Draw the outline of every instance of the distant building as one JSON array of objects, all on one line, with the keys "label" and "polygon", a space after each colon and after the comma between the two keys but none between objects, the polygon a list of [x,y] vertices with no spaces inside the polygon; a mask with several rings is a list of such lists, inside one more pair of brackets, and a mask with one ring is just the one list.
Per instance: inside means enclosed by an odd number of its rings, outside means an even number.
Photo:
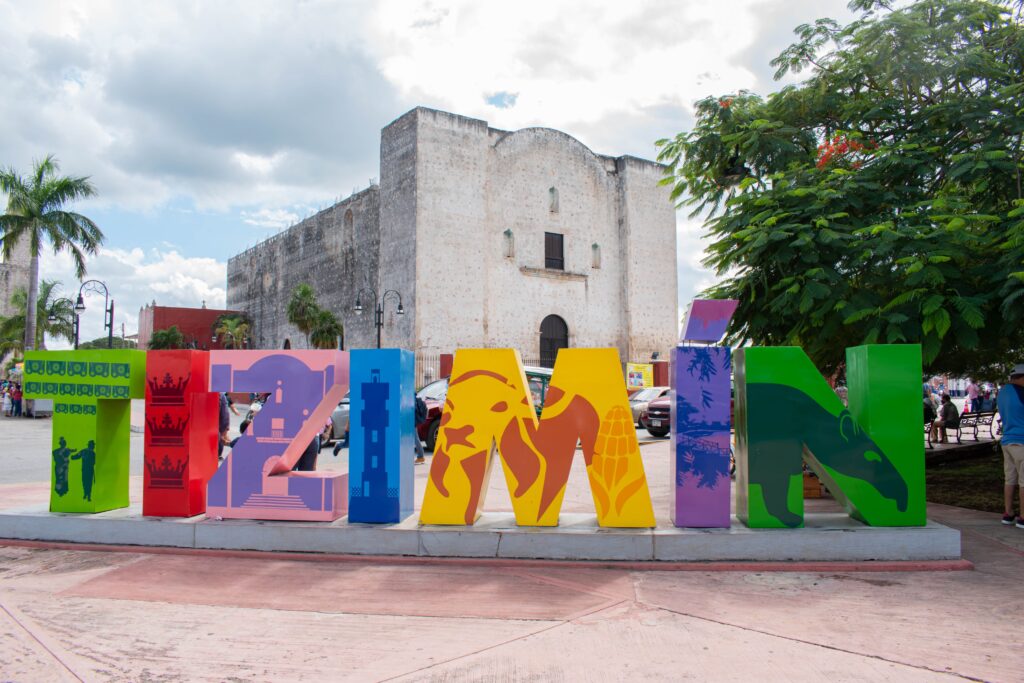
[{"label": "distant building", "polygon": [[29,277],[30,256],[27,242],[21,241],[16,245],[10,258],[5,260],[0,249],[0,317],[7,317],[17,312],[11,304],[10,300],[15,291],[19,289],[28,289]]},{"label": "distant building", "polygon": [[[381,132],[380,181],[228,260],[227,305],[251,315],[257,347],[278,349],[287,338],[296,349],[305,345],[305,337],[287,321],[286,306],[294,288],[305,281],[314,287],[322,304],[344,323],[346,348],[375,346],[373,295],[360,290],[398,291],[406,314],[398,316],[394,299],[385,304],[383,346],[403,347],[421,354],[449,353],[461,347],[513,347],[529,362],[551,365],[559,347],[617,347],[623,360],[647,360],[656,351],[665,357],[677,340],[676,216],[669,188],[660,184],[665,167],[644,159],[598,155],[570,135],[543,127],[511,132],[490,128],[485,121],[418,107],[386,126]],[[361,316],[354,311],[357,297],[364,308]]]},{"label": "distant building", "polygon": [[211,309],[205,307],[197,308],[158,306],[155,302],[140,309],[139,316],[138,348],[143,350],[147,349],[154,330],[166,329],[172,326],[177,326],[189,347],[202,350],[225,349],[223,341],[212,342],[215,323],[221,315],[238,315],[239,311]]}]

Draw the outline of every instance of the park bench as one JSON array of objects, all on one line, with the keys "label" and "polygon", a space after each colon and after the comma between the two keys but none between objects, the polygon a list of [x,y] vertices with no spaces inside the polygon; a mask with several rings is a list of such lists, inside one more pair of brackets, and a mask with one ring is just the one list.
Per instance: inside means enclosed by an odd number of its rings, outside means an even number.
[{"label": "park bench", "polygon": [[970,430],[975,441],[979,441],[979,428],[988,426],[989,432],[989,439],[995,439],[995,421],[997,413],[992,411],[984,411],[975,413],[969,412],[961,415],[960,426],[962,431],[964,429]]}]

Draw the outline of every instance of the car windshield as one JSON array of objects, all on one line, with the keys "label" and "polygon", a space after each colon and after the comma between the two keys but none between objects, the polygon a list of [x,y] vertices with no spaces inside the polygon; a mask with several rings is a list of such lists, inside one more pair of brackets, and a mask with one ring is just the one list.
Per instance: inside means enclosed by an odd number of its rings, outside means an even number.
[{"label": "car windshield", "polygon": [[420,399],[428,400],[443,401],[446,395],[448,384],[447,378],[430,383],[422,388],[417,394]]},{"label": "car windshield", "polygon": [[634,402],[649,401],[657,397],[661,390],[657,388],[647,388],[641,390],[633,395],[630,400]]}]

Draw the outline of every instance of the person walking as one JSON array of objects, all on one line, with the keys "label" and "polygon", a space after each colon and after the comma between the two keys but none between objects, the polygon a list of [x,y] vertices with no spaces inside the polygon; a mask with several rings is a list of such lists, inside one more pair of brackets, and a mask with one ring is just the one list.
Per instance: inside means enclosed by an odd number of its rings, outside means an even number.
[{"label": "person walking", "polygon": [[428,410],[424,400],[417,395],[415,399],[414,424],[413,436],[415,447],[415,453],[416,455],[415,464],[421,464],[425,463],[425,454],[422,442],[419,436],[419,428],[427,419]]},{"label": "person walking", "polygon": [[[1002,423],[1002,432],[1001,445],[1004,462],[1004,512],[1002,523],[1024,529],[1024,364],[1017,364],[1011,373],[1008,384],[1004,385],[997,398],[998,410]],[[1013,515],[1013,505],[1014,489],[1018,489],[1018,515]]]},{"label": "person walking", "polygon": [[225,446],[231,443],[228,434],[230,427],[230,413],[239,414],[234,405],[234,402],[226,392],[222,392],[219,396],[219,414],[218,461],[223,460],[223,451]]}]

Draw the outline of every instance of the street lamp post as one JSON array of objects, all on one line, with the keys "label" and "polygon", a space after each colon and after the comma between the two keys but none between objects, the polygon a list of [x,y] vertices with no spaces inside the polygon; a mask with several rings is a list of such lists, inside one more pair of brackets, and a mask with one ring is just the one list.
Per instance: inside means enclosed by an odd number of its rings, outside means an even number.
[{"label": "street lamp post", "polygon": [[47,316],[47,321],[52,324],[58,320],[56,310],[58,305],[63,302],[67,303],[74,314],[73,324],[73,341],[74,349],[78,350],[79,342],[79,316],[77,312],[74,308],[74,302],[67,298],[59,298],[51,303]]},{"label": "street lamp post", "polygon": [[370,289],[360,289],[357,295],[354,309],[356,313],[361,313],[363,309],[362,302],[362,296],[364,293],[373,295],[373,300],[375,303],[375,319],[374,323],[376,328],[377,344],[377,349],[381,348],[381,332],[383,325],[384,304],[388,301],[389,296],[397,301],[397,306],[396,313],[403,316],[405,312],[402,303],[400,294],[395,290],[386,290],[378,300],[376,290]]},{"label": "street lamp post", "polygon": [[105,283],[98,280],[89,280],[81,284],[78,296],[73,308],[78,315],[86,310],[83,293],[103,293],[105,298],[104,305],[104,312],[105,316],[104,327],[108,332],[108,349],[112,349],[113,343],[114,303],[113,299],[109,295],[109,291]]}]

